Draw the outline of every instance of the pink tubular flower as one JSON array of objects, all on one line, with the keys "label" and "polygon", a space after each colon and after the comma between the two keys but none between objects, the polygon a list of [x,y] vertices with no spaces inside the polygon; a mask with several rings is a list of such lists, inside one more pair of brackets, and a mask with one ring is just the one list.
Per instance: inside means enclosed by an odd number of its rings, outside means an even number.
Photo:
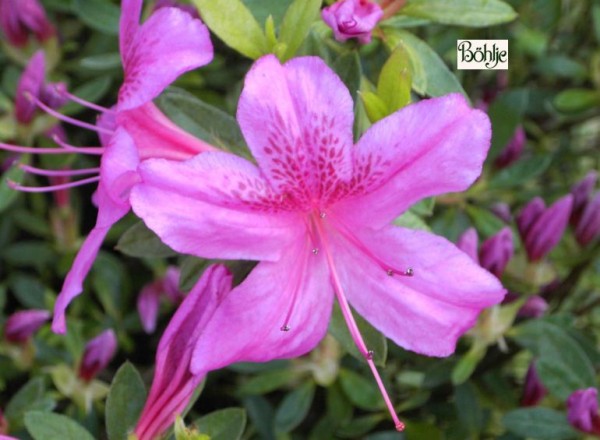
[{"label": "pink tubular flower", "polygon": [[155,374],[146,403],[134,432],[139,440],[153,440],[159,437],[174,421],[187,405],[195,389],[204,377],[207,371],[190,372],[190,364],[194,346],[193,342],[199,339],[205,326],[221,303],[231,290],[232,277],[224,265],[213,265],[208,268],[178,309],[166,329],[161,339],[157,350]]},{"label": "pink tubular flower", "polygon": [[55,137],[54,139],[61,148],[29,148],[0,144],[1,149],[23,153],[48,154],[81,153],[101,156],[101,167],[64,171],[50,171],[22,165],[23,169],[31,173],[48,176],[91,176],[71,183],[40,188],[32,188],[11,184],[14,189],[31,192],[52,191],[98,181],[96,196],[98,213],[96,225],[84,242],[73,263],[56,303],[52,327],[55,332],[62,333],[66,332],[65,311],[72,299],[81,293],[83,281],[89,271],[109,228],[130,210],[128,198],[130,186],[138,180],[136,171],[139,161],[153,157],[181,160],[215,148],[193,137],[170,122],[151,101],[182,73],[206,64],[212,59],[213,53],[208,31],[202,22],[177,8],[164,7],[153,13],[145,23],[139,24],[143,0],[123,0],[119,39],[125,79],[119,91],[119,99],[114,109],[107,109],[84,101],[62,90],[63,95],[76,102],[102,112],[97,125],[88,124],[57,113],[39,99],[33,99],[36,104],[48,113],[66,122],[99,132],[102,147],[75,147]]},{"label": "pink tubular flower", "polygon": [[521,399],[521,406],[535,406],[546,396],[547,390],[541,382],[535,368],[535,364],[532,362],[529,367],[526,374],[522,398]]},{"label": "pink tubular flower", "polygon": [[516,220],[519,232],[529,259],[531,261],[538,261],[546,255],[558,244],[567,225],[572,207],[573,199],[572,195],[568,195],[556,201],[552,206],[546,208],[544,201],[538,197],[535,198],[526,205],[518,216]]},{"label": "pink tubular flower", "polygon": [[500,302],[505,293],[497,279],[479,267],[447,240],[425,232],[395,227],[389,224],[413,203],[427,196],[466,189],[478,176],[490,142],[490,123],[484,113],[470,109],[464,98],[456,94],[411,105],[378,122],[353,146],[353,102],[342,81],[317,57],[296,58],[282,65],[270,54],[258,60],[247,75],[236,118],[259,167],[239,157],[222,152],[208,152],[187,161],[149,160],[140,165],[141,182],[131,192],[132,208],[163,241],[177,251],[210,258],[262,260],[249,276],[228,295],[205,327],[202,338],[197,341],[192,360],[192,372],[212,370],[239,360],[258,362],[301,355],[315,347],[326,331],[335,295],[354,339],[370,366],[398,428],[402,426],[383,387],[370,353],[355,323],[349,304],[383,333],[402,347],[432,356],[447,356],[454,351],[457,339],[474,324],[481,309]]},{"label": "pink tubular flower", "polygon": [[0,0],[0,28],[10,43],[15,46],[23,46],[27,44],[30,33],[34,34],[37,40],[41,42],[45,41],[56,34],[55,29],[48,20],[45,12],[41,4],[36,0]]},{"label": "pink tubular flower", "polygon": [[5,337],[9,342],[20,343],[27,341],[50,317],[50,312],[43,310],[33,309],[16,312],[9,317],[5,323],[4,330]]},{"label": "pink tubular flower", "polygon": [[164,277],[146,285],[141,291],[137,301],[137,307],[141,322],[145,332],[149,334],[155,332],[161,296],[163,294],[173,303],[180,302],[183,296],[178,287],[179,282],[180,272],[176,267],[169,267]]},{"label": "pink tubular flower", "polygon": [[117,345],[116,335],[112,329],[108,329],[101,333],[86,344],[79,370],[79,376],[86,381],[89,381],[95,377],[97,373],[106,368],[116,353]]},{"label": "pink tubular flower", "polygon": [[383,16],[383,10],[378,4],[369,0],[340,0],[330,6],[325,8],[321,12],[322,18],[328,26],[332,28],[336,40],[342,42],[350,38],[357,38],[361,44],[369,43],[371,39],[371,34],[376,25]]},{"label": "pink tubular flower", "polygon": [[598,406],[597,391],[595,387],[574,391],[569,397],[567,401],[567,405],[568,413],[567,417],[571,425],[583,432],[595,435],[600,436],[600,415]]}]

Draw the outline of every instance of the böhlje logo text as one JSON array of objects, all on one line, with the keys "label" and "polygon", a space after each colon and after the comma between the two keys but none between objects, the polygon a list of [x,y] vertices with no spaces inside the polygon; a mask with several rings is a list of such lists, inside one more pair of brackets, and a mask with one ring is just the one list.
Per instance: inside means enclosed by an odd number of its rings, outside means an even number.
[{"label": "b\u00f6hlje logo text", "polygon": [[508,70],[508,40],[491,40],[457,40],[457,70]]}]

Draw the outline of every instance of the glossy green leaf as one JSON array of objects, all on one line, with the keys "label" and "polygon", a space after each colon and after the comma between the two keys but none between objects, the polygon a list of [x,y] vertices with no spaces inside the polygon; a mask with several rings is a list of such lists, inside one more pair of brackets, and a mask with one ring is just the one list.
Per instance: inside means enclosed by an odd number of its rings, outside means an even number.
[{"label": "glossy green leaf", "polygon": [[372,124],[382,119],[388,115],[388,108],[385,101],[379,96],[373,92],[361,92],[359,95],[362,101],[364,108],[369,119]]},{"label": "glossy green leaf", "polygon": [[275,425],[276,431],[283,433],[291,432],[295,428],[304,420],[311,406],[313,399],[315,390],[315,386],[313,382],[307,382],[286,395],[276,412],[275,417]]},{"label": "glossy green leaf", "polygon": [[116,245],[116,249],[128,256],[143,258],[165,258],[174,256],[178,254],[162,242],[156,234],[146,227],[141,220],[127,230],[121,237]]},{"label": "glossy green leaf", "polygon": [[132,364],[126,362],[118,370],[112,382],[106,403],[106,420],[107,432],[109,440],[127,440],[127,435],[135,426],[140,415],[146,399],[146,391],[144,383],[138,372]]},{"label": "glossy green leaf", "polygon": [[[353,315],[366,345],[368,349],[374,352],[373,360],[377,366],[385,366],[387,355],[387,341],[383,334],[370,325],[364,318],[355,312]],[[334,336],[346,351],[358,359],[366,362],[363,355],[359,351],[354,341],[351,336],[337,302],[334,306],[329,326],[329,333]]]},{"label": "glossy green leaf", "polygon": [[354,405],[365,410],[378,410],[384,408],[385,404],[377,386],[375,381],[369,376],[365,377],[353,371],[341,368],[339,376],[340,383],[345,393]]},{"label": "glossy green leaf", "polygon": [[70,418],[63,415],[46,412],[32,411],[25,414],[25,424],[29,433],[30,433],[34,440],[94,440],[91,434],[84,428]]},{"label": "glossy green leaf", "polygon": [[496,233],[505,226],[504,222],[498,217],[490,211],[486,209],[483,209],[475,205],[466,205],[466,211],[473,224],[483,237],[490,237]]},{"label": "glossy green leaf", "polygon": [[509,4],[501,0],[409,0],[406,5],[402,8],[401,13],[405,15],[426,19],[440,23],[453,25],[477,27],[485,27],[509,22],[516,18],[517,14]]},{"label": "glossy green leaf", "polygon": [[261,27],[249,9],[239,0],[228,0],[225,2],[216,2],[213,0],[193,0],[207,26],[227,45],[244,55],[250,58],[255,59],[266,53],[268,44]]},{"label": "glossy green leaf", "polygon": [[308,34],[312,24],[319,16],[322,0],[295,0],[287,10],[280,28],[280,42],[287,46],[282,59],[284,61],[294,56]]},{"label": "glossy green leaf", "polygon": [[264,394],[279,388],[289,382],[295,377],[295,373],[286,367],[285,369],[274,370],[259,374],[253,377],[239,386],[237,391],[242,395],[259,394]]},{"label": "glossy green leaf", "polygon": [[107,34],[117,35],[119,31],[120,8],[116,5],[108,0],[72,0],[73,10],[83,22],[94,29]]},{"label": "glossy green leaf", "polygon": [[241,408],[226,408],[228,409],[219,410],[206,415],[195,421],[194,424],[200,433],[210,436],[210,440],[237,440],[241,438],[245,428],[247,419],[245,410]]},{"label": "glossy green leaf", "polygon": [[565,440],[579,438],[578,432],[572,428],[568,422],[564,412],[559,411],[548,408],[538,407],[540,408],[521,408],[509,412],[503,417],[502,422],[506,429],[525,438],[545,440]]}]

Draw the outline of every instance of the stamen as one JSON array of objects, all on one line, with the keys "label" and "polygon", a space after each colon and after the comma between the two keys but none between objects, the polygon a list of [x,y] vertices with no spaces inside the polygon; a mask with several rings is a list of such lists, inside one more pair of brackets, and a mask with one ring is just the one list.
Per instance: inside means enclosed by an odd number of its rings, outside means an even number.
[{"label": "stamen", "polygon": [[348,302],[344,294],[341,282],[337,273],[333,259],[329,247],[326,234],[319,222],[315,221],[314,223],[322,244],[330,271],[334,290],[344,318],[353,339],[359,350],[366,360],[376,381],[391,416],[394,422],[397,431],[403,431],[405,427],[404,423],[398,418],[393,405],[375,365],[373,359],[374,352],[368,349],[366,345],[354,318]]},{"label": "stamen", "polygon": [[69,117],[58,112],[48,106],[42,102],[36,97],[30,93],[26,93],[25,96],[39,107],[44,111],[50,115],[58,119],[76,126],[101,133],[112,135],[113,131],[108,129],[91,124]]},{"label": "stamen", "polygon": [[[0,149],[2,150],[15,152],[25,154],[69,154],[73,152],[62,148],[45,148],[29,147],[17,146],[8,144],[0,143]],[[85,152],[85,150],[81,151],[77,150],[77,152]]]},{"label": "stamen", "polygon": [[100,172],[100,168],[92,168],[72,170],[47,170],[34,167],[25,164],[21,164],[18,166],[26,172],[33,174],[45,176],[56,177],[61,177],[65,176],[68,177],[82,175],[91,174],[95,174]]},{"label": "stamen", "polygon": [[66,89],[58,87],[55,84],[54,88],[57,93],[67,98],[72,101],[77,103],[85,107],[104,113],[108,112],[109,113],[114,113],[114,111],[108,108],[92,103],[68,92]]},{"label": "stamen", "polygon": [[104,147],[80,147],[69,144],[64,141],[54,134],[51,139],[56,143],[62,148],[71,152],[85,154],[96,155],[100,155],[104,153],[105,149]]},{"label": "stamen", "polygon": [[23,186],[11,180],[7,180],[7,185],[12,189],[24,192],[37,193],[48,192],[66,189],[91,183],[98,182],[100,179],[99,175],[91,178],[84,179],[69,183],[49,186],[41,187],[31,187]]},{"label": "stamen", "polygon": [[[293,283],[293,293],[291,301],[287,312],[284,320],[284,324],[279,329],[283,332],[288,332],[291,328],[289,324],[293,312],[296,304],[302,281],[306,267],[307,258],[302,258],[302,263],[295,275],[291,280],[290,278],[290,283]],[[303,255],[307,250],[307,246],[303,249]],[[307,245],[309,244],[307,240]],[[314,254],[314,248],[313,251]]]},{"label": "stamen", "polygon": [[316,255],[319,253],[319,249],[317,248],[313,248],[312,251],[313,254]]}]

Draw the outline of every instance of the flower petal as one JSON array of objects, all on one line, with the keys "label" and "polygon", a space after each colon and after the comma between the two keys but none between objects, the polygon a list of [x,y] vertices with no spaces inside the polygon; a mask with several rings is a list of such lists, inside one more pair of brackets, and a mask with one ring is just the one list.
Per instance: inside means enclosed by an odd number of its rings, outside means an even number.
[{"label": "flower petal", "polygon": [[139,181],[139,177],[137,173],[137,168],[140,160],[136,146],[126,130],[122,128],[118,127],[115,132],[110,138],[102,156],[100,174],[102,183],[107,195],[112,199],[113,203],[121,205],[128,210],[130,205],[128,200],[130,191],[133,185]]},{"label": "flower petal", "polygon": [[237,117],[244,136],[253,154],[275,191],[285,193],[296,200],[317,199],[325,203],[336,198],[337,183],[348,181],[351,171],[350,153],[352,145],[353,104],[349,92],[339,78],[321,59],[314,57],[305,57],[292,60],[283,65],[271,54],[258,60],[247,75],[239,103]]},{"label": "flower petal", "polygon": [[[206,325],[194,349],[191,368],[196,373],[214,370],[238,361],[265,362],[274,359],[297,357],[313,349],[326,333],[333,303],[333,292],[323,254],[314,255],[308,242],[300,239],[278,262],[261,262],[240,285],[233,289],[223,300],[211,319]],[[282,331],[282,327],[289,325],[289,331]]]},{"label": "flower petal", "polygon": [[472,109],[462,95],[451,94],[443,97],[424,100],[404,108],[373,125],[362,137],[354,150],[354,187],[360,191],[356,196],[342,202],[336,209],[339,213],[347,212],[357,224],[369,223],[373,227],[386,225],[415,202],[426,197],[449,192],[462,191],[469,187],[480,174],[490,144],[491,132],[489,119],[482,111]]},{"label": "flower petal", "polygon": [[[506,292],[495,277],[481,268],[469,257],[443,238],[421,231],[392,227],[388,227],[378,231],[362,230],[358,238],[368,249],[370,256],[349,241],[337,238],[334,258],[339,262],[340,275],[349,301],[364,318],[400,346],[416,352],[432,356],[447,356],[453,352],[458,338],[475,324],[478,315],[483,308],[499,303]],[[373,256],[395,267],[406,269],[410,267],[415,272],[412,277],[398,275],[390,276],[375,261]]]},{"label": "flower petal", "polygon": [[264,179],[256,167],[246,160],[230,154],[219,152],[207,152],[185,162],[177,162],[160,159],[151,159],[141,164],[139,171],[144,182],[134,187],[131,196],[131,203],[136,214],[168,245],[179,252],[210,258],[265,260],[277,260],[286,249],[287,244],[297,236],[303,226],[297,214],[281,211]]},{"label": "flower petal", "polygon": [[104,239],[110,227],[128,212],[130,206],[121,204],[115,204],[109,195],[101,182],[96,193],[96,198],[98,205],[98,215],[95,227],[89,233],[76,256],[71,268],[65,279],[62,289],[57,299],[54,309],[54,316],[52,326],[52,330],[56,333],[64,333],[66,330],[65,313],[66,309],[72,300],[82,292],[83,288],[83,282],[89,271],[98,253]]},{"label": "flower petal", "polygon": [[143,0],[121,0],[121,13],[119,25],[119,46],[122,60],[124,61],[132,45],[132,42],[137,31],[140,26],[139,24],[143,5]]},{"label": "flower petal", "polygon": [[208,31],[206,27],[200,20],[194,19],[187,13],[176,8],[162,8],[157,11],[141,26],[130,36],[131,40],[126,51],[122,52],[125,75],[125,80],[119,92],[119,110],[128,110],[146,103],[150,101],[157,96],[180,75],[188,71],[204,65],[211,61],[213,56],[213,50]]}]

